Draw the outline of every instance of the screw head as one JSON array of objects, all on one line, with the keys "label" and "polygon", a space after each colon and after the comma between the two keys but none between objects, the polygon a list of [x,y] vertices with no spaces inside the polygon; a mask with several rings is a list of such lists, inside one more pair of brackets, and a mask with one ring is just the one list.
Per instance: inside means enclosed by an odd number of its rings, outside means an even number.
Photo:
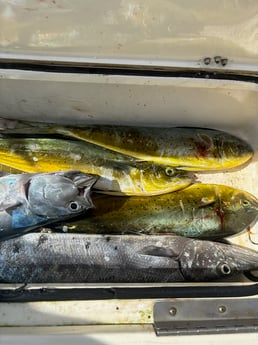
[{"label": "screw head", "polygon": [[225,313],[226,311],[226,307],[223,305],[219,306],[218,309],[219,313]]},{"label": "screw head", "polygon": [[205,57],[203,60],[203,61],[205,65],[209,65],[211,62],[211,58],[209,57]]},{"label": "screw head", "polygon": [[221,62],[221,56],[215,56],[214,59],[215,63],[217,64]]},{"label": "screw head", "polygon": [[222,66],[226,66],[228,62],[228,59],[224,58],[225,59],[221,59],[221,64]]},{"label": "screw head", "polygon": [[169,313],[171,316],[175,316],[177,314],[177,310],[176,307],[171,307],[169,311]]}]

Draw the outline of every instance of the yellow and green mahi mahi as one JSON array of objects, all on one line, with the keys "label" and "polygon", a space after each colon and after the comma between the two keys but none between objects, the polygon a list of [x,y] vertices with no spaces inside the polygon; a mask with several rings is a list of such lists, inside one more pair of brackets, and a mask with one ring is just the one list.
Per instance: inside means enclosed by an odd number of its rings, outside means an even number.
[{"label": "yellow and green mahi mahi", "polygon": [[233,135],[219,130],[203,128],[179,127],[162,128],[152,127],[119,126],[103,125],[89,125],[86,127],[80,127],[62,126],[55,124],[38,123],[17,121],[9,121],[10,123],[5,132],[10,133],[29,133],[33,132],[46,134],[53,133],[57,133],[65,136],[77,138],[107,148],[123,154],[131,156],[138,160],[143,161],[155,162],[157,164],[173,166],[186,170],[199,171],[216,171],[234,168],[244,164],[250,160],[253,155],[253,150],[245,141]]},{"label": "yellow and green mahi mahi", "polygon": [[86,173],[99,175],[100,177],[94,186],[95,189],[105,193],[117,195],[135,195],[148,196],[171,192],[185,187],[193,182],[193,177],[190,173],[183,172],[167,166],[156,165],[148,162],[137,162],[132,158],[100,147],[89,143],[76,140],[72,140],[48,138],[0,138],[0,169],[9,172],[53,172],[63,170],[79,170]]},{"label": "yellow and green mahi mahi", "polygon": [[234,136],[224,132],[216,130],[199,128],[163,128],[141,127],[101,126],[89,126],[85,128],[71,128],[61,127],[56,129],[59,133],[84,140],[124,154],[130,155],[142,161],[152,161],[158,164],[163,164],[177,167],[186,170],[198,171],[207,170],[221,170],[233,168],[243,164],[250,160],[253,154],[251,147],[244,141]]},{"label": "yellow and green mahi mahi", "polygon": [[104,196],[92,196],[95,208],[89,211],[86,216],[79,220],[60,225],[59,230],[75,232],[96,233],[110,234],[115,233],[164,234],[173,234],[195,238],[214,239],[237,234],[255,221],[258,215],[258,200],[252,195],[244,191],[227,186],[221,185],[196,183],[184,189],[172,193],[156,196],[150,198],[134,197],[125,198]]}]

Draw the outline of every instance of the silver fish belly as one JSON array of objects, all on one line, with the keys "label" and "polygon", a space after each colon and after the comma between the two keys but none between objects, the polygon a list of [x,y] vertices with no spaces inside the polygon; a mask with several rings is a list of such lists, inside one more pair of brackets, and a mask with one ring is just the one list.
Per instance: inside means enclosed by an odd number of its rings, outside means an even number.
[{"label": "silver fish belly", "polygon": [[17,236],[46,224],[75,216],[92,207],[93,206],[90,195],[91,188],[97,179],[97,176],[82,173],[78,171],[61,171],[56,173],[28,174],[12,174],[0,177],[0,240],[5,240]]},{"label": "silver fish belly", "polygon": [[100,235],[31,233],[24,236],[0,243],[0,282],[13,283],[116,283],[128,282],[132,283],[196,281],[209,281],[226,277],[245,271],[258,269],[258,253],[250,250],[231,245],[207,241],[196,240],[178,236],[146,236],[124,235],[104,236]]}]

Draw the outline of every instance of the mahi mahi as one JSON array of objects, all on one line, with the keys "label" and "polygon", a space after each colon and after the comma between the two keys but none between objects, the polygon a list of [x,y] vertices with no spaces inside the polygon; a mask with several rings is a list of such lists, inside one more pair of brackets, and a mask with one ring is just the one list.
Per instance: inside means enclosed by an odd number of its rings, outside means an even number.
[{"label": "mahi mahi", "polygon": [[0,169],[9,172],[15,172],[19,171],[32,173],[37,172],[47,172],[74,169],[87,173],[100,176],[93,188],[99,191],[110,194],[119,195],[131,195],[148,196],[171,192],[186,187],[194,181],[194,176],[190,173],[184,172],[168,166],[157,165],[150,162],[137,162],[132,158],[116,152],[102,148],[93,144],[76,140],[70,140],[58,138],[30,138],[0,138]]},{"label": "mahi mahi", "polygon": [[197,128],[168,128],[105,126],[89,126],[85,128],[56,127],[56,131],[61,134],[82,139],[87,141],[116,151],[125,154],[130,155],[142,161],[152,161],[158,164],[173,165],[185,170],[200,171],[213,171],[229,169],[242,165],[250,160],[253,155],[253,150],[246,142],[236,137],[225,132],[211,129]]},{"label": "mahi mahi", "polygon": [[95,208],[89,211],[86,216],[79,220],[69,222],[59,226],[57,229],[65,231],[76,232],[112,234],[113,233],[162,234],[167,234],[172,233],[183,236],[208,239],[221,238],[236,234],[243,230],[248,226],[254,223],[258,215],[258,200],[252,195],[242,190],[222,185],[196,183],[186,188],[176,192],[152,197],[151,198],[133,197],[123,198],[119,197],[99,196],[92,196]]},{"label": "mahi mahi", "polygon": [[89,125],[86,127],[79,127],[63,126],[55,124],[36,123],[32,122],[6,120],[4,125],[6,128],[5,133],[29,133],[33,132],[46,134],[53,133],[57,133],[65,136],[77,138],[133,157],[142,161],[150,161],[159,164],[179,167],[184,170],[201,171],[217,171],[231,169],[242,165],[250,161],[253,155],[253,151],[249,144],[243,140],[235,136],[223,131],[205,128],[179,127],[162,128],[154,127],[146,127],[103,125]]}]

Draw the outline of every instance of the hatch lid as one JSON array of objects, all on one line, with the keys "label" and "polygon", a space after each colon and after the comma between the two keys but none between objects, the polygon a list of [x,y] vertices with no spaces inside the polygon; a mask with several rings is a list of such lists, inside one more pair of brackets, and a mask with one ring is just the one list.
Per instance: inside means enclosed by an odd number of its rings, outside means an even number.
[{"label": "hatch lid", "polygon": [[18,60],[49,61],[61,63],[140,66],[154,68],[178,67],[224,69],[258,71],[258,4],[256,0],[249,0],[227,1],[221,0],[209,2],[203,0],[189,1],[176,0],[172,1],[159,0],[154,2],[147,0],[120,0],[100,1],[80,0],[73,2],[64,0],[48,1],[37,1],[33,0],[21,1],[0,1],[0,59]]}]

